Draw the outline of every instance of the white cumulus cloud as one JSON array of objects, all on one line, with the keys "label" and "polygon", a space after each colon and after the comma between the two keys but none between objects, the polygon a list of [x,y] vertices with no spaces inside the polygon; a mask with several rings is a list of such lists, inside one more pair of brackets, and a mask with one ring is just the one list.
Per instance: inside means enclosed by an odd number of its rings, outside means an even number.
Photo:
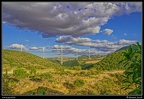
[{"label": "white cumulus cloud", "polygon": [[134,40],[128,40],[122,39],[120,40],[119,40],[118,44],[122,44],[120,45],[124,44],[124,45],[136,43],[136,41]]},{"label": "white cumulus cloud", "polygon": [[[129,14],[133,12],[141,12],[142,10],[142,2],[3,2],[2,5],[2,21],[6,24],[14,26],[22,29],[26,29],[30,30],[35,31],[42,35],[42,37],[47,38],[47,37],[69,35],[69,36],[78,37],[87,34],[94,34],[99,33],[101,26],[107,23],[110,18],[116,15],[127,14]],[[112,32],[113,31],[107,30],[106,29],[106,32],[109,36]]]},{"label": "white cumulus cloud", "polygon": [[102,32],[108,35],[109,35],[114,31],[111,29],[104,29]]},{"label": "white cumulus cloud", "polygon": [[[137,42],[138,41],[133,40],[129,40],[121,39],[120,40],[115,42],[111,42],[107,40],[93,40],[89,38],[79,38],[81,37],[76,38],[68,36],[61,36],[55,40],[57,41],[55,42],[59,43],[63,43],[71,45],[80,46],[85,46],[89,47],[94,48],[100,51],[113,51],[117,50],[122,47],[127,46],[131,44],[133,44]],[[70,39],[67,39],[68,38]]]},{"label": "white cumulus cloud", "polygon": [[73,54],[77,55],[75,54],[82,55],[87,55],[92,54],[90,55],[101,54],[99,53],[103,54],[106,54],[110,52],[99,51],[94,49],[82,49],[76,48],[69,46],[58,45],[54,45],[53,47],[52,45],[52,52],[56,53],[57,54],[62,54],[60,53],[65,54]]},{"label": "white cumulus cloud", "polygon": [[12,44],[8,47],[12,49],[21,49],[21,48],[25,50],[26,48],[24,45],[20,44]]},{"label": "white cumulus cloud", "polygon": [[39,50],[41,48],[35,47],[30,47],[29,50]]}]

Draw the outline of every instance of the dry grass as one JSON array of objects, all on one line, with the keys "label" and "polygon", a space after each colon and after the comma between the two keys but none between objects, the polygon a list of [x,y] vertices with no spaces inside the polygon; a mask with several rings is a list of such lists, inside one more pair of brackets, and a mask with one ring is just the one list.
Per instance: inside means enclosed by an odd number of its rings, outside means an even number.
[{"label": "dry grass", "polygon": [[[91,92],[95,92],[93,88],[89,87],[92,86],[93,86],[98,82],[105,78],[107,78],[114,79],[108,74],[123,73],[123,71],[108,71],[101,74],[95,75],[90,76],[92,77],[86,76],[84,76],[74,75],[81,72],[82,71],[86,73],[89,71],[85,70],[79,70],[81,71],[73,70],[64,70],[73,73],[68,75],[66,74],[61,75],[57,73],[56,75],[56,71],[53,69],[46,69],[44,70],[38,70],[39,75],[41,73],[50,72],[51,70],[51,74],[53,71],[53,78],[51,79],[43,79],[42,81],[38,82],[32,81],[28,78],[22,79],[17,83],[15,83],[15,85],[13,86],[15,86],[13,91],[18,94],[22,94],[35,89],[41,86],[49,88],[53,90],[55,90],[65,94],[65,95],[70,94],[83,94],[79,92],[83,92],[85,89]],[[80,88],[68,88],[63,84],[66,83],[73,84],[76,79],[83,79],[85,83],[86,84],[82,87]]]}]

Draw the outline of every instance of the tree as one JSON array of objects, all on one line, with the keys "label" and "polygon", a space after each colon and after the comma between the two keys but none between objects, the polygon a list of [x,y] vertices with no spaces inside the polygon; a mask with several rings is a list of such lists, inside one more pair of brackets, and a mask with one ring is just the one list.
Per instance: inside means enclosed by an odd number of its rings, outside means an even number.
[{"label": "tree", "polygon": [[[124,52],[123,53],[123,54],[125,57],[126,58],[119,63],[124,62],[124,66],[126,66],[126,69],[124,73],[125,74],[123,82],[128,84],[128,88],[129,88],[133,85],[135,85],[135,89],[128,94],[141,94],[141,81],[142,83],[141,72],[142,72],[141,69],[141,58],[142,60],[141,51],[141,45],[137,42],[136,44],[130,45],[126,51]],[[133,46],[137,48],[133,49]]]},{"label": "tree", "polygon": [[76,60],[68,60],[70,61],[65,61],[63,64],[63,66],[79,66],[79,62]]}]

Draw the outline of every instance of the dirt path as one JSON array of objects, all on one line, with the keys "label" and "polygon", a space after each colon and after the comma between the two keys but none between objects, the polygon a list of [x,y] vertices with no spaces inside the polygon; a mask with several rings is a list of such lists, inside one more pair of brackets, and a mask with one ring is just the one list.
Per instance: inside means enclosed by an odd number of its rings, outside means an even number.
[{"label": "dirt path", "polygon": [[86,60],[86,64],[93,64],[98,62],[102,60],[88,60],[87,62]]},{"label": "dirt path", "polygon": [[[13,68],[12,70],[7,72],[9,74],[13,74]],[[2,72],[2,74],[6,74],[6,72]]]},{"label": "dirt path", "polygon": [[[50,72],[48,71],[54,72],[56,70],[52,69],[44,69],[42,70],[37,70],[37,73],[41,73]],[[8,74],[13,74],[13,70],[15,70],[13,69],[9,71],[8,70]],[[3,70],[2,74],[6,74],[5,70],[4,72]],[[28,70],[27,70],[28,72],[30,71]]]}]

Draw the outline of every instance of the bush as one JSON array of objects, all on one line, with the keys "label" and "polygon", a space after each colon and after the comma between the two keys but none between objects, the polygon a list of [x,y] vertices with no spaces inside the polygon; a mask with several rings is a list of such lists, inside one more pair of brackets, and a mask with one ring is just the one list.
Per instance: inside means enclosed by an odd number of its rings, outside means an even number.
[{"label": "bush", "polygon": [[41,78],[45,79],[49,79],[53,78],[52,74],[47,72],[48,73],[43,73],[39,75]]},{"label": "bush", "polygon": [[15,69],[13,72],[13,75],[17,78],[26,78],[28,74],[27,73],[24,69],[20,68],[19,69]]},{"label": "bush", "polygon": [[80,63],[76,60],[68,60],[70,61],[65,61],[63,64],[63,66],[78,66],[79,64]]},{"label": "bush", "polygon": [[95,65],[93,64],[83,64],[82,67],[83,70],[86,70],[91,68]]},{"label": "bush", "polygon": [[45,95],[47,90],[49,89],[45,87],[38,87],[37,92],[37,93],[41,95]]},{"label": "bush", "polygon": [[7,76],[2,75],[2,79],[3,77],[2,82],[2,88],[1,92],[2,90],[2,95],[14,95],[13,87],[9,85],[13,82],[17,82],[16,83],[19,81],[14,79],[13,81],[13,79],[11,80],[12,79]]},{"label": "bush", "polygon": [[31,77],[30,80],[36,82],[41,82],[43,80],[39,77]]},{"label": "bush", "polygon": [[74,89],[75,88],[74,85],[68,82],[64,82],[66,83],[63,83],[63,87],[64,86],[69,89]]},{"label": "bush", "polygon": [[84,86],[85,82],[84,84],[84,80],[80,79],[76,79],[74,82],[74,86],[76,87],[80,87]]},{"label": "bush", "polygon": [[30,74],[32,75],[30,76],[36,76],[36,69],[35,68],[31,68]]},{"label": "bush", "polygon": [[95,91],[88,88],[85,88],[76,92],[81,95],[96,95],[96,92],[93,92]]},{"label": "bush", "polygon": [[82,69],[81,66],[74,66],[73,69],[76,70],[81,70]]},{"label": "bush", "polygon": [[78,74],[81,76],[88,76],[86,75],[88,74],[83,71],[82,71]]},{"label": "bush", "polygon": [[69,71],[65,71],[64,69],[60,71],[59,74],[62,75],[70,75],[72,73]]}]

